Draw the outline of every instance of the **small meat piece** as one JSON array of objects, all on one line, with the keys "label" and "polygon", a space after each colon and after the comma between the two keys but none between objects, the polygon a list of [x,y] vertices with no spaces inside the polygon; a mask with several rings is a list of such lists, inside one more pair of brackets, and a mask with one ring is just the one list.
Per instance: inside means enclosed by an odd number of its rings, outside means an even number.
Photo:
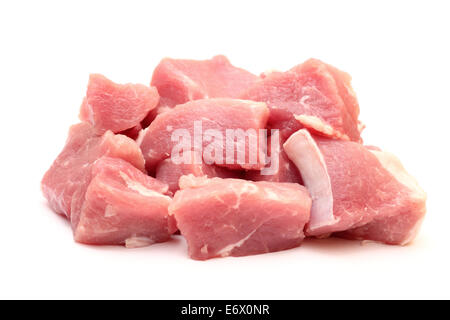
[{"label": "small meat piece", "polygon": [[200,164],[196,164],[192,161],[194,160],[192,152],[190,156],[192,160],[188,165],[183,163],[175,164],[170,158],[164,160],[158,164],[156,171],[156,177],[158,180],[168,184],[170,191],[174,194],[179,188],[179,180],[181,176],[191,174],[197,177],[205,176],[211,178],[215,177],[224,178],[239,178],[241,174],[241,171],[229,170],[225,168],[214,165],[208,165],[203,162]]},{"label": "small meat piece", "polygon": [[269,127],[281,129],[281,135],[285,141],[293,132],[305,127],[322,135],[345,140],[360,141],[360,128],[358,120],[359,112],[359,105],[350,83],[351,79],[348,74],[318,60],[311,59],[285,72],[272,72],[266,75],[243,94],[241,98],[250,100],[266,102],[270,110]]},{"label": "small meat piece", "polygon": [[79,117],[82,121],[86,121],[92,124],[96,133],[101,134],[108,130],[117,133],[137,126],[146,117],[148,113],[158,105],[159,100],[159,96],[156,88],[147,86],[140,84],[116,84],[100,74],[92,74],[89,79],[87,92],[82,104]]},{"label": "small meat piece", "polygon": [[370,149],[358,143],[347,141],[331,140],[318,137],[313,138],[307,130],[302,129],[291,136],[283,146],[288,156],[297,166],[302,176],[305,185],[314,199],[311,212],[311,219],[306,229],[307,236],[323,236],[336,232],[356,229],[345,233],[349,237],[370,239],[393,244],[405,244],[412,240],[425,213],[426,196],[414,180],[403,168],[394,156],[371,147]]},{"label": "small meat piece", "polygon": [[151,85],[156,87],[161,97],[161,107],[173,107],[179,104],[183,104],[189,101],[208,98],[239,98],[243,91],[257,80],[258,77],[245,70],[232,66],[225,56],[214,56],[211,60],[181,60],[166,58],[161,61],[154,71],[151,83]]},{"label": "small meat piece", "polygon": [[[214,164],[234,169],[261,169],[265,163],[261,156],[263,146],[259,142],[259,129],[264,129],[268,118],[269,112],[265,103],[233,99],[203,99],[189,102],[183,105],[179,105],[170,111],[160,114],[145,131],[139,142],[146,161],[147,170],[152,173],[159,162],[171,156],[174,147],[182,144],[187,137],[187,150],[183,146],[182,151],[193,151],[200,152],[205,162],[209,164]],[[234,138],[227,144],[227,133],[231,131],[240,132],[247,135],[245,141]],[[226,163],[227,158],[226,149],[235,151],[230,153],[231,163]],[[208,142],[207,133],[219,133],[221,137],[210,136]],[[238,152],[245,154],[245,159],[239,160]],[[217,152],[206,152],[207,149],[212,150],[221,149]]]},{"label": "small meat piece", "polygon": [[144,159],[140,150],[135,141],[123,135],[115,135],[110,131],[105,132],[103,136],[97,136],[94,131],[93,127],[87,123],[81,123],[71,127],[65,147],[44,176],[41,185],[43,193],[52,209],[57,213],[65,215],[70,219],[74,197],[81,196],[81,189],[86,188],[90,180],[91,165],[99,158],[104,155],[112,157],[121,158],[129,162],[140,170],[144,171]]},{"label": "small meat piece", "polygon": [[129,247],[139,247],[149,245],[154,243],[167,241],[172,233],[176,231],[175,224],[168,214],[168,207],[173,199],[166,195],[169,186],[143,173],[124,160],[115,158],[102,157],[92,165],[92,179],[87,189],[78,223],[74,231],[74,237],[77,242],[100,245],[119,245],[123,244]]},{"label": "small meat piece", "polygon": [[303,229],[310,217],[311,200],[306,189],[298,184],[265,182],[253,182],[237,179],[222,179],[218,178],[208,179],[204,177],[197,178],[191,175],[180,177],[180,190],[175,195],[168,212],[176,218],[178,228],[187,241],[191,259],[203,260],[215,257],[241,256],[272,252],[292,248],[300,245],[304,237]]},{"label": "small meat piece", "polygon": [[267,150],[268,154],[267,158],[269,162],[266,166],[266,170],[264,172],[260,170],[251,170],[246,172],[245,179],[255,181],[287,182],[294,183],[298,183],[302,184],[301,176],[296,166],[288,157],[282,147],[282,145],[278,135],[274,138],[278,140],[278,144],[272,144],[272,140],[274,136],[268,138],[267,143]]}]

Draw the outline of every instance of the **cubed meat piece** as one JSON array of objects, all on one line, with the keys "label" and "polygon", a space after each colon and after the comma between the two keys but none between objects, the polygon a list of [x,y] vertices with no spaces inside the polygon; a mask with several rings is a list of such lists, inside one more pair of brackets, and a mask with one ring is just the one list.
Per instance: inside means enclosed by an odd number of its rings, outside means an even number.
[{"label": "cubed meat piece", "polygon": [[418,233],[426,212],[426,195],[418,186],[414,178],[408,174],[398,159],[394,155],[380,150],[372,149],[371,151],[377,158],[383,167],[392,174],[392,176],[406,187],[398,190],[399,197],[410,197],[409,202],[407,198],[398,201],[401,203],[396,214],[387,216],[375,217],[373,221],[365,225],[334,234],[335,236],[355,240],[371,240],[393,245],[404,245],[408,244],[414,240]]},{"label": "cubed meat piece", "polygon": [[269,127],[280,129],[283,139],[287,138],[294,132],[305,127],[321,135],[345,140],[360,141],[360,131],[362,127],[358,120],[359,112],[359,105],[350,83],[351,79],[348,74],[318,60],[312,59],[285,72],[272,72],[266,75],[246,91],[241,97],[250,100],[266,102],[270,110]]},{"label": "cubed meat piece", "polygon": [[140,84],[116,84],[102,75],[98,74],[92,74],[89,79],[87,92],[82,104],[79,116],[81,120],[92,124],[96,133],[101,134],[108,130],[117,133],[138,126],[151,110],[157,107],[159,100],[159,96],[156,88],[147,86]]},{"label": "cubed meat piece", "polygon": [[92,126],[87,123],[81,123],[71,127],[65,147],[54,162],[49,170],[45,174],[41,184],[42,190],[49,203],[50,206],[55,212],[66,215],[70,220],[72,208],[77,202],[73,197],[80,197],[90,180],[91,165],[104,154],[113,157],[121,158],[129,162],[140,170],[144,171],[144,159],[138,145],[134,140],[122,135],[115,135],[110,131],[105,132],[102,136],[97,136]]},{"label": "cubed meat piece", "polygon": [[306,229],[307,236],[324,236],[335,232],[346,231],[344,235],[350,238],[367,239],[375,240],[392,244],[405,244],[411,241],[416,234],[425,212],[426,195],[411,176],[404,169],[397,158],[390,154],[372,147],[368,148],[356,142],[326,139],[319,137],[312,137],[307,130],[302,129],[292,135],[283,146],[288,156],[297,166],[302,176],[305,185],[314,199],[311,212],[311,218]]},{"label": "cubed meat piece", "polygon": [[298,184],[288,183],[260,182],[251,182],[246,180],[197,177],[191,175],[180,177],[180,190],[175,195],[168,212],[176,218],[178,228],[187,241],[191,258],[201,260],[217,257],[236,256],[243,256],[271,252],[293,248],[300,245],[305,236],[303,230],[310,217],[311,199],[305,188]]},{"label": "cubed meat piece", "polygon": [[189,101],[208,98],[238,98],[244,90],[256,81],[258,77],[245,70],[232,66],[226,56],[216,56],[209,60],[188,60],[164,58],[154,71],[151,83],[151,85],[156,87],[161,97],[161,106],[172,107],[179,104],[183,104]]},{"label": "cubed meat piece", "polygon": [[[263,145],[260,141],[260,129],[264,129],[269,115],[269,111],[265,103],[234,99],[221,99],[207,99],[192,101],[176,107],[170,111],[160,114],[145,131],[139,142],[146,161],[147,170],[153,172],[159,162],[172,156],[173,149],[178,150],[200,152],[206,164],[214,164],[234,169],[261,169],[265,164],[265,159],[261,158]],[[230,138],[227,140],[227,131]],[[243,158],[238,155],[243,153]]]},{"label": "cubed meat piece", "polygon": [[86,191],[78,223],[74,230],[74,237],[77,242],[100,245],[124,245],[128,247],[138,247],[150,245],[154,243],[167,241],[176,229],[174,221],[168,216],[168,207],[172,200],[167,194],[169,186],[143,173],[124,160],[115,158],[102,157],[92,165],[92,179]]}]

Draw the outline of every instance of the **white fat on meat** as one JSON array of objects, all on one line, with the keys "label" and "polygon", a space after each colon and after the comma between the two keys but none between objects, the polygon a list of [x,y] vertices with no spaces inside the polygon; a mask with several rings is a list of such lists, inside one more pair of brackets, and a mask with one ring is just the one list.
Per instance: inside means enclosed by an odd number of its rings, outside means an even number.
[{"label": "white fat on meat", "polygon": [[[390,173],[395,177],[395,179],[408,189],[410,190],[410,197],[416,199],[417,202],[425,203],[427,196],[423,189],[419,185],[416,179],[407,172],[398,158],[394,155],[386,151],[370,150],[377,158],[383,167]],[[410,243],[417,235],[423,222],[426,209],[425,205],[422,207],[423,213],[423,217],[416,222],[414,227],[412,227],[408,234],[403,241],[398,244],[402,245],[406,245]]]},{"label": "white fat on meat", "polygon": [[128,188],[135,191],[144,196],[149,197],[158,197],[165,198],[169,200],[171,199],[170,197],[163,194],[147,188],[137,181],[131,179],[128,175],[123,172],[119,172],[119,174],[127,185]]},{"label": "white fat on meat", "polygon": [[235,249],[240,247],[249,239],[250,239],[257,230],[258,229],[255,229],[245,237],[239,241],[235,243],[228,245],[222,249],[216,254],[223,257],[225,257],[229,256],[231,252]]},{"label": "white fat on meat", "polygon": [[350,139],[347,135],[343,134],[336,130],[331,126],[327,124],[322,120],[319,118],[315,116],[301,115],[294,115],[295,119],[304,126],[308,128],[312,129],[318,132],[327,136],[332,137],[338,138],[344,140],[350,140]]},{"label": "white fat on meat", "polygon": [[134,236],[125,240],[125,247],[128,248],[139,248],[149,246],[155,243],[154,242],[151,238],[141,236],[140,237],[136,236]]},{"label": "white fat on meat", "polygon": [[408,173],[403,166],[399,159],[394,155],[388,152],[384,151],[372,150],[368,150],[377,157],[378,160],[384,168],[394,176],[396,180],[402,184],[411,191],[411,196],[420,199],[426,199],[426,194],[421,188],[415,178]]},{"label": "white fat on meat", "polygon": [[312,230],[337,223],[337,219],[333,216],[333,197],[330,178],[328,174],[325,162],[321,153],[316,143],[306,130],[299,130],[290,137],[285,143],[283,147],[288,156],[294,163],[301,173],[304,183],[308,190],[313,201],[311,212],[311,218],[309,222],[309,229]]}]

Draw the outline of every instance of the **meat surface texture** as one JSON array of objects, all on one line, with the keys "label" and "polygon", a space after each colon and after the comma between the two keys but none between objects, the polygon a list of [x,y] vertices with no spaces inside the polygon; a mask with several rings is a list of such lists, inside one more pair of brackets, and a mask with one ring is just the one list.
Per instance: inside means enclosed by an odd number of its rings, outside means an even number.
[{"label": "meat surface texture", "polygon": [[304,237],[303,229],[309,219],[311,200],[306,189],[298,184],[265,182],[253,182],[237,179],[222,179],[218,178],[208,179],[204,177],[198,178],[191,176],[181,176],[180,183],[181,190],[177,192],[169,208],[170,214],[174,216],[181,234],[186,238],[188,244],[190,257],[194,259],[203,260],[216,257],[241,256],[272,252],[292,248],[300,245]]},{"label": "meat surface texture", "polygon": [[181,60],[166,58],[161,61],[154,71],[151,83],[151,85],[156,87],[161,97],[161,106],[172,107],[179,104],[183,104],[189,101],[208,98],[239,98],[242,92],[248,87],[256,81],[258,77],[245,70],[233,66],[225,56],[216,56],[209,60]]},{"label": "meat surface texture", "polygon": [[[268,118],[269,112],[265,103],[234,99],[224,99],[218,98],[192,101],[176,107],[172,110],[159,115],[146,130],[139,142],[146,161],[146,166],[149,172],[153,172],[159,162],[171,156],[173,148],[180,144],[179,140],[184,141],[181,137],[177,140],[178,134],[188,135],[187,147],[189,151],[200,152],[203,156],[204,161],[209,164],[215,164],[233,169],[259,169],[263,167],[265,159],[261,159],[260,154],[264,146],[259,143],[253,144],[257,149],[252,149],[248,141],[259,140],[259,129],[264,129]],[[233,153],[231,164],[226,164],[226,130],[241,130],[249,136],[242,144],[236,138],[229,147],[235,150],[245,151],[246,158],[244,163],[239,163],[237,153]],[[220,133],[221,137],[211,136],[210,142],[204,138],[208,131]],[[208,146],[214,150],[216,145],[220,149],[218,153],[212,152],[211,156],[204,152]],[[249,153],[256,156],[255,163],[250,162]],[[195,131],[196,121],[201,131],[199,136]],[[217,154],[221,154],[221,161],[217,161]],[[172,135],[175,135],[175,142]]]},{"label": "meat surface texture", "polygon": [[81,120],[92,124],[96,133],[101,135],[108,130],[117,133],[138,126],[151,110],[158,106],[159,96],[156,88],[147,86],[140,84],[117,84],[99,74],[92,74],[89,79],[87,92],[82,104],[79,116]]},{"label": "meat surface texture", "polygon": [[86,191],[78,223],[74,231],[74,239],[80,243],[103,245],[125,245],[129,247],[140,247],[159,242],[167,241],[176,229],[173,220],[169,220],[168,207],[173,199],[166,195],[169,186],[143,173],[124,160],[116,158],[102,157],[92,165],[92,179]]},{"label": "meat surface texture", "polygon": [[367,148],[360,144],[355,142],[326,139],[319,137],[312,137],[307,130],[303,129],[292,135],[284,145],[284,149],[289,157],[296,165],[301,173],[305,185],[314,199],[311,212],[311,218],[306,229],[307,236],[322,236],[341,231],[347,231],[342,235],[351,238],[374,240],[394,244],[406,244],[413,239],[425,213],[426,195],[393,155],[373,148]]},{"label": "meat surface texture", "polygon": [[411,242],[417,235],[426,212],[426,195],[420,188],[414,178],[408,174],[398,159],[392,154],[378,150],[371,150],[385,169],[390,172],[395,179],[405,186],[411,192],[403,191],[409,195],[410,199],[404,199],[404,205],[398,207],[398,212],[394,215],[380,218],[375,217],[373,221],[363,226],[352,229],[335,234],[337,236],[354,240],[372,240],[394,245],[405,245]]},{"label": "meat surface texture", "polygon": [[113,157],[121,158],[129,162],[141,171],[144,171],[144,160],[141,152],[136,142],[125,136],[121,135],[115,135],[110,131],[105,132],[102,136],[97,136],[92,126],[87,123],[81,123],[71,127],[67,141],[63,150],[46,173],[41,184],[42,190],[51,207],[55,212],[66,215],[70,220],[71,216],[72,206],[76,204],[78,199],[86,188],[91,178],[90,174],[92,164],[103,155],[107,155]]},{"label": "meat surface texture", "polygon": [[194,157],[191,151],[189,157],[193,160],[189,163],[185,164],[184,163],[176,164],[169,158],[162,161],[158,164],[156,171],[156,178],[161,181],[168,184],[170,191],[174,194],[179,188],[179,180],[182,176],[191,174],[197,177],[205,176],[211,178],[215,177],[224,178],[239,178],[242,174],[240,171],[227,169],[219,166],[205,164],[202,160],[202,164],[195,164],[193,161]]},{"label": "meat surface texture", "polygon": [[290,160],[284,150],[283,150],[281,142],[278,137],[279,144],[277,145],[272,144],[272,137],[269,137],[267,145],[267,160],[268,164],[266,166],[267,171],[255,170],[247,171],[245,175],[245,179],[253,181],[261,181],[284,182],[297,183],[302,184],[301,176],[297,168],[294,163]]},{"label": "meat surface texture", "polygon": [[241,97],[250,100],[266,102],[270,110],[269,127],[281,129],[282,137],[286,139],[294,132],[302,128],[307,128],[322,135],[347,140],[360,141],[360,134],[358,118],[359,114],[359,105],[350,83],[351,79],[348,74],[318,60],[311,59],[285,72],[272,72],[267,74],[260,80],[246,91]]}]

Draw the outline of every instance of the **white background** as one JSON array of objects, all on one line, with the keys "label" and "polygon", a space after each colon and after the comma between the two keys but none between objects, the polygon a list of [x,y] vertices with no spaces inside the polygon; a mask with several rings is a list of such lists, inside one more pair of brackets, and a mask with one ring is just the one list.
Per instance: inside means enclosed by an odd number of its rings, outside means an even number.
[{"label": "white background", "polygon": [[[0,5],[1,190],[0,235],[0,298],[159,298],[164,299],[229,298],[240,299],[361,298],[450,298],[449,211],[449,146],[450,90],[450,9],[447,1],[289,1],[226,1],[157,1],[2,1]],[[332,239],[306,241],[302,247],[284,252],[241,258],[216,259],[199,262],[188,259],[184,240],[179,237],[170,242],[134,250],[117,247],[90,247],[74,243],[67,222],[49,210],[40,192],[40,179],[63,146],[69,125],[77,121],[78,110],[86,87],[89,73],[100,72],[117,82],[134,82],[149,83],[153,69],[162,57],[205,59],[217,54],[226,54],[232,63],[258,74],[267,69],[285,70],[311,57],[316,57],[351,73],[362,111],[361,118],[368,126],[364,134],[365,142],[396,153],[428,194],[428,213],[420,234],[412,246],[396,247]]]}]

